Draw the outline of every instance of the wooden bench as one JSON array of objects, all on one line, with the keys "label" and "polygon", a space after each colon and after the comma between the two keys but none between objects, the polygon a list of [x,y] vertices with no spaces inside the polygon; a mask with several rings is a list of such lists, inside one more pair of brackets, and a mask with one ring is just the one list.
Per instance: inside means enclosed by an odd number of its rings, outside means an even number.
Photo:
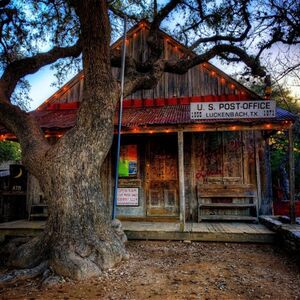
[{"label": "wooden bench", "polygon": [[[203,220],[226,221],[258,221],[258,212],[257,191],[253,185],[234,185],[200,184],[196,186],[196,192],[198,204],[198,223]],[[251,215],[251,211],[256,212]],[[247,216],[245,213],[246,210]]]}]

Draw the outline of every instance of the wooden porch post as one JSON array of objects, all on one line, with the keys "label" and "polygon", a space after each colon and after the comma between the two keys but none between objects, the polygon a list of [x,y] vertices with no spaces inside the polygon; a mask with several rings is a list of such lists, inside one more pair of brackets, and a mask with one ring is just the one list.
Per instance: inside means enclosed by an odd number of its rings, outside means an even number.
[{"label": "wooden porch post", "polygon": [[254,131],[254,136],[255,154],[255,164],[256,174],[257,192],[256,211],[256,215],[258,219],[259,214],[259,210],[261,205],[262,200],[262,196],[261,179],[260,165],[259,156],[259,140],[258,133]]},{"label": "wooden porch post", "polygon": [[291,224],[295,224],[296,222],[295,202],[295,174],[294,155],[294,142],[293,131],[293,127],[292,125],[289,129],[289,182],[290,202],[290,218]]},{"label": "wooden porch post", "polygon": [[185,194],[184,173],[184,144],[183,131],[179,131],[178,134],[178,158],[179,178],[179,190],[180,210],[180,230],[184,232],[185,226]]}]

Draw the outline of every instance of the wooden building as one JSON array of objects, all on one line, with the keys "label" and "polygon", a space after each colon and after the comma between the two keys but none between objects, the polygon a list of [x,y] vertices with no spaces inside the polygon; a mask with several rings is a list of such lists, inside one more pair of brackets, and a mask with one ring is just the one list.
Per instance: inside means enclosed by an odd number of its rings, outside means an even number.
[{"label": "wooden building", "polygon": [[[260,97],[209,63],[204,63],[193,68],[183,75],[165,73],[157,86],[150,90],[139,91],[124,100],[119,175],[119,193],[117,211],[117,217],[124,220],[153,221],[200,222],[206,220],[232,220],[255,221],[259,214],[272,214],[271,182],[267,179],[270,165],[267,149],[269,137],[273,132],[290,128],[294,121],[294,115],[277,107],[275,117],[255,118],[218,118],[213,115],[211,119],[199,120],[191,119],[190,112],[191,103],[204,103],[262,101]],[[62,135],[75,124],[77,111],[82,99],[84,76],[81,72],[70,81],[32,113],[39,121],[47,137],[54,140]],[[148,32],[148,24],[143,22],[129,30],[126,44],[128,53],[135,58],[142,61],[146,59],[148,50],[146,40]],[[112,204],[115,151],[114,146],[103,165],[103,187],[107,198]],[[170,36],[161,31],[161,37],[163,41],[165,58],[178,58],[188,51]],[[35,179],[31,178],[28,197],[29,205],[38,205],[42,198]],[[121,47],[121,39],[111,47]],[[120,69],[113,69],[115,76],[119,76]]]}]

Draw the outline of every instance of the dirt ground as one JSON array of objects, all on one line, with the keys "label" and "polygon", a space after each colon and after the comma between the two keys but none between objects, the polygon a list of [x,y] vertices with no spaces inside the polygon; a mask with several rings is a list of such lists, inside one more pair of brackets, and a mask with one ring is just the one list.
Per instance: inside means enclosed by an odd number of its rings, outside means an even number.
[{"label": "dirt ground", "polygon": [[101,278],[96,278],[83,282],[66,282],[54,287],[42,288],[38,279],[16,284],[0,290],[0,299],[111,299],[119,300],[132,299],[161,299],[165,300],[182,299],[300,299],[300,267],[286,254],[282,253],[272,246],[266,245],[242,244],[207,243],[194,242],[190,243],[178,242],[131,241],[127,246],[131,257],[129,261],[122,264],[115,269],[104,273]]}]

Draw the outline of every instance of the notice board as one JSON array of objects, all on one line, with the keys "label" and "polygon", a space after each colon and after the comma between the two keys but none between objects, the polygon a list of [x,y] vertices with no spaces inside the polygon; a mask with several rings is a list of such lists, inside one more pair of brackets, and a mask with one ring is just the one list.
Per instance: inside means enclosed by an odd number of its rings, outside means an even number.
[{"label": "notice board", "polygon": [[117,205],[120,206],[138,206],[139,204],[139,188],[118,188],[117,201]]}]

